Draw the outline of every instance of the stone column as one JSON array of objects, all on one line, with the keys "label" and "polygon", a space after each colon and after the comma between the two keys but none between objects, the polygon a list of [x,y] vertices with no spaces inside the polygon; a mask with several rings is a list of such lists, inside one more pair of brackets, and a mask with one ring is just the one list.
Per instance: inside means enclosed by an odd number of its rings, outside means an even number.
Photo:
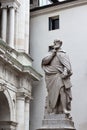
[{"label": "stone column", "polygon": [[17,126],[17,130],[25,130],[24,126],[24,122],[25,118],[24,120],[25,115],[24,117],[25,109],[25,97],[23,96],[19,93],[18,92],[17,99],[17,111],[16,109],[17,113],[17,121],[18,125]]},{"label": "stone column", "polygon": [[25,129],[23,130],[29,130],[29,112],[30,114],[29,109],[30,105],[28,104],[30,103],[29,99],[26,99],[25,104]]},{"label": "stone column", "polygon": [[6,39],[7,27],[7,10],[8,9],[4,8],[2,10],[2,26],[1,24],[2,28],[1,33],[1,37],[6,43]]},{"label": "stone column", "polygon": [[15,20],[15,8],[14,7],[10,7],[9,10],[9,38],[8,43],[10,47],[14,48],[14,34]]},{"label": "stone column", "polygon": [[26,0],[25,3],[26,8],[25,13],[25,37],[24,50],[27,52],[25,53],[29,53],[29,45],[30,47],[29,42],[29,28],[30,14],[30,5],[28,4],[29,2],[29,0]]}]

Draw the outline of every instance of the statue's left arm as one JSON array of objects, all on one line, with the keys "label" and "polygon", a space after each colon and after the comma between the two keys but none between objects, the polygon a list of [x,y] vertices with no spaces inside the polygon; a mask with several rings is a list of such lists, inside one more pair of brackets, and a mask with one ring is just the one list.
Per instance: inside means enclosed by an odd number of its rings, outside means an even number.
[{"label": "statue's left arm", "polygon": [[72,74],[72,72],[70,60],[68,56],[65,52],[60,52],[58,56],[59,59],[62,65],[64,66],[63,73],[64,78],[68,76],[71,76]]}]

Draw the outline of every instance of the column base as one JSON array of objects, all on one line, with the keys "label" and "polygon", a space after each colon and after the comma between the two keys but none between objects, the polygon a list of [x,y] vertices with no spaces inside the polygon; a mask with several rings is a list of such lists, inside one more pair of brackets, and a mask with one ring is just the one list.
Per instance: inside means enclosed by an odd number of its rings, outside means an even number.
[{"label": "column base", "polygon": [[12,121],[0,121],[0,130],[16,130],[17,123]]},{"label": "column base", "polygon": [[74,126],[74,122],[70,119],[64,114],[49,114],[48,116],[47,114],[42,122],[42,127],[39,129],[37,130],[76,130]]}]

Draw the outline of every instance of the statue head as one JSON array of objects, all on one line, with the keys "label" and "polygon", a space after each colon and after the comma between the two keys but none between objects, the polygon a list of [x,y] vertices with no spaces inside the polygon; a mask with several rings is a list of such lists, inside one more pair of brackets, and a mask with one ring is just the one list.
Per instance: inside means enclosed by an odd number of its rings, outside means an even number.
[{"label": "statue head", "polygon": [[54,39],[54,47],[55,49],[59,49],[62,45],[62,41],[56,39],[55,41]]},{"label": "statue head", "polygon": [[52,51],[54,49],[59,49],[62,45],[62,41],[56,39],[55,41],[54,39],[54,43],[53,41],[54,45],[50,45],[49,47],[49,51]]}]

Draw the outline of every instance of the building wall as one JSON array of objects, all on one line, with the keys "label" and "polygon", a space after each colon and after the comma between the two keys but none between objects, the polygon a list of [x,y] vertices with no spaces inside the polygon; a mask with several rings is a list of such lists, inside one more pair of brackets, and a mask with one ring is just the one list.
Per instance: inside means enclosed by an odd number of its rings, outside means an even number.
[{"label": "building wall", "polygon": [[[73,7],[62,9],[59,10],[59,6],[55,8],[51,11],[48,9],[39,10],[35,12],[31,12],[31,22],[30,27],[31,25],[30,36],[30,45],[31,55],[34,60],[34,61],[33,65],[36,70],[42,74],[43,74],[43,78],[41,82],[33,87],[33,95],[32,95],[34,99],[32,102],[31,111],[31,118],[30,123],[31,121],[31,126],[30,130],[35,130],[41,126],[41,122],[43,118],[44,113],[44,109],[46,92],[46,87],[44,79],[44,73],[41,67],[41,61],[43,57],[47,54],[48,50],[48,46],[51,45],[54,40],[55,39],[59,39],[63,41],[63,48],[69,55],[71,61],[73,73],[73,76],[71,77],[72,85],[72,96],[73,94],[72,109],[71,114],[75,123],[75,126],[77,130],[86,130],[87,128],[87,99],[86,95],[87,91],[87,5],[85,4],[83,5],[73,6]],[[48,28],[49,27],[48,22],[48,18],[57,15],[59,15],[60,21],[60,29],[55,30],[53,31],[49,31]]]},{"label": "building wall", "polygon": [[20,4],[20,6],[17,11],[16,14],[16,37],[15,42],[16,40],[15,44],[15,48],[19,51],[28,53],[29,51],[29,20],[30,16],[29,18],[30,14],[29,15],[30,11],[29,12],[30,7],[29,0],[19,0]]}]

